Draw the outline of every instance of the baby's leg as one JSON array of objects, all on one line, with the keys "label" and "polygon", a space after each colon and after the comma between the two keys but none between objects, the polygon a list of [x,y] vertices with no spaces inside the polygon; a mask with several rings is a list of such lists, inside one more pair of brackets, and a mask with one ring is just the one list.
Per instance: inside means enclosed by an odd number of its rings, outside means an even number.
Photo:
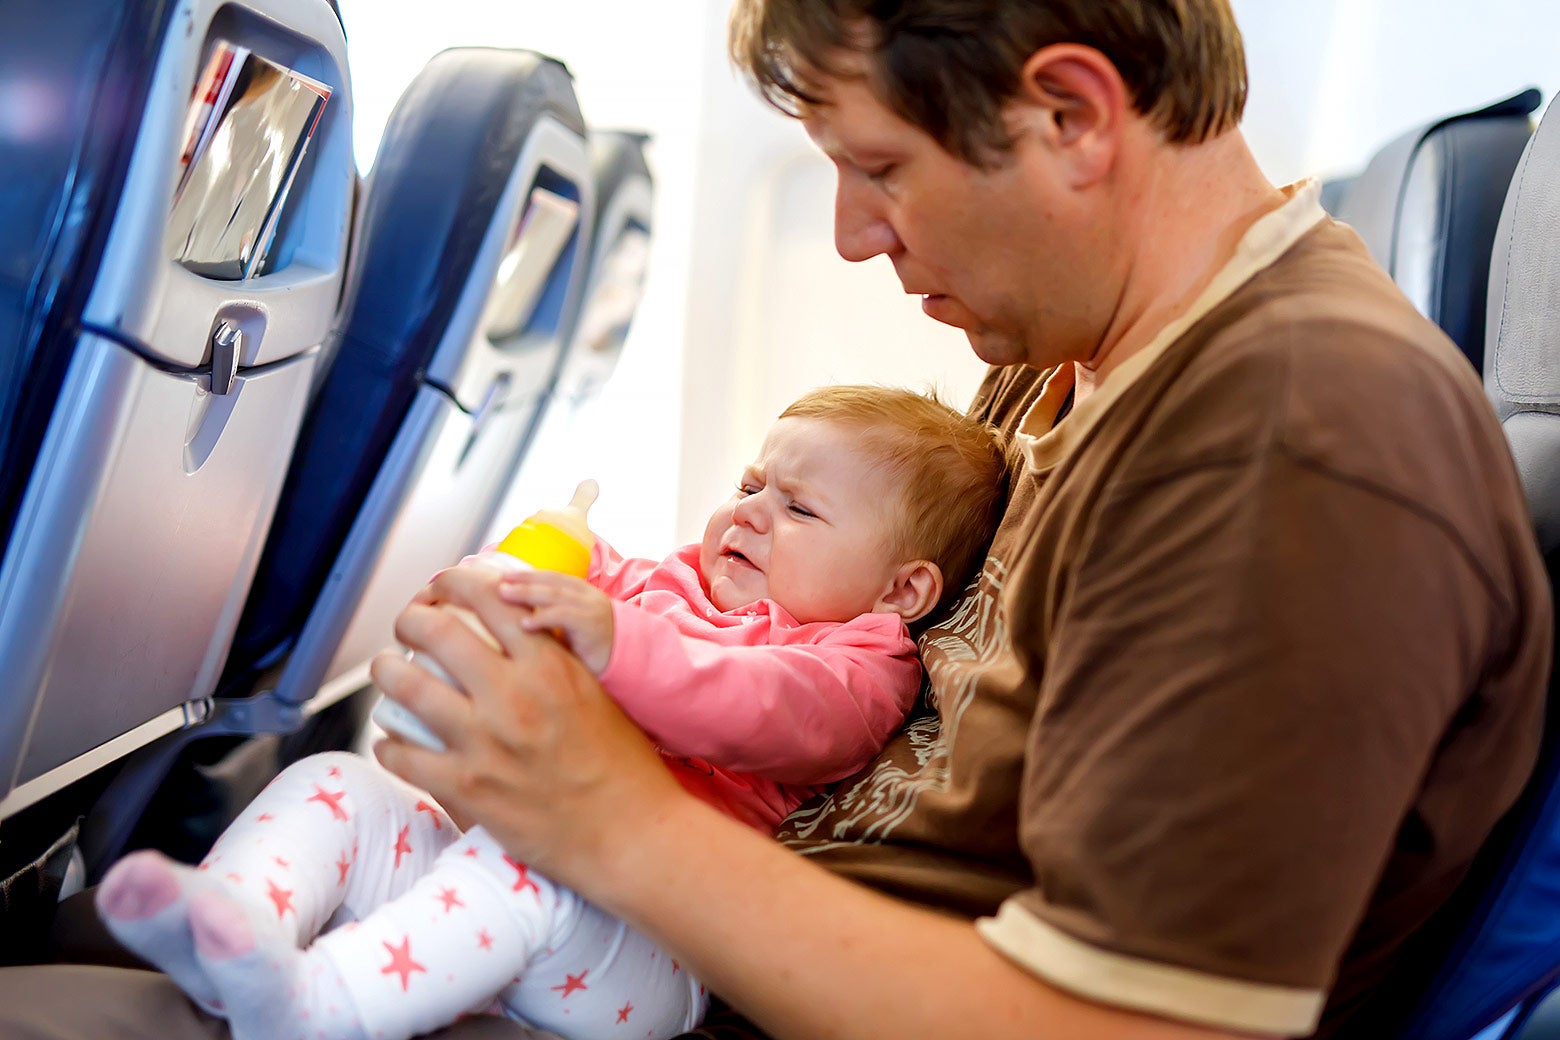
[{"label": "baby's leg", "polygon": [[448,817],[427,797],[363,758],[343,752],[312,756],[284,770],[225,832],[198,869],[182,866],[154,852],[133,853],[110,869],[98,891],[97,905],[109,929],[126,946],[164,970],[199,1003],[214,1010],[216,995],[196,957],[188,919],[190,897],[198,891],[223,890],[240,910],[248,928],[272,942],[298,946],[318,933],[331,918],[358,915],[406,890],[457,834]]},{"label": "baby's leg", "polygon": [[266,1040],[290,1034],[286,1026],[307,1023],[307,1035],[335,1040],[401,1040],[449,1023],[464,1012],[485,1009],[537,954],[552,948],[557,935],[571,927],[580,904],[576,896],[515,863],[478,827],[444,852],[436,865],[405,893],[359,920],[322,935],[306,952],[272,945],[220,925],[231,911],[208,899],[196,906],[192,921],[202,965],[219,990],[236,1040]]},{"label": "baby's leg", "polygon": [[596,907],[580,899],[569,934],[559,937],[552,950],[533,960],[528,970],[500,995],[501,1004],[525,1022],[575,1040],[618,1040],[629,1037],[663,1040],[697,1028],[707,1009],[708,999],[704,987],[673,958],[637,931]]}]

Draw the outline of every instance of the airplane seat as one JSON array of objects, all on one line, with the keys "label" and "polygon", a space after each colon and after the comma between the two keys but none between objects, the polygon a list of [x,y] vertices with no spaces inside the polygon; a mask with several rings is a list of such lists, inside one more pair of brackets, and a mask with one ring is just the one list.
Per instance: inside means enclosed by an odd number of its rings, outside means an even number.
[{"label": "airplane seat", "polygon": [[[530,52],[461,47],[437,54],[404,93],[388,126],[365,189],[354,268],[334,343],[337,354],[306,421],[300,448],[224,677],[225,692],[248,685],[247,672],[264,668],[295,641],[324,583],[375,484],[389,481],[410,494],[419,480],[452,478],[415,469],[418,460],[396,456],[428,451],[435,430],[459,446],[454,464],[469,502],[445,502],[451,533],[431,535],[434,570],[467,552],[478,517],[457,515],[462,504],[480,514],[520,448],[517,433],[554,382],[561,351],[559,332],[578,290],[592,198],[581,174],[584,125],[567,70],[558,61]],[[373,541],[382,541],[400,518],[392,506]]]},{"label": "airplane seat", "polygon": [[630,131],[595,131],[590,134],[590,158],[597,202],[590,257],[580,304],[570,335],[570,343],[553,396],[553,407],[574,411],[598,393],[616,366],[643,291],[653,224],[653,182],[645,156],[648,135]]},{"label": "airplane seat", "polygon": [[1532,131],[1531,115],[1542,99],[1537,89],[1529,89],[1485,107],[1429,122],[1402,135],[1383,147],[1343,191],[1332,212],[1357,230],[1374,256],[1421,311],[1450,335],[1477,370],[1483,364],[1485,291],[1488,284],[1490,251],[1497,221],[1515,165]]},{"label": "airplane seat", "polygon": [[550,484],[553,473],[565,472],[576,481],[584,472],[575,452],[577,422],[583,421],[588,403],[597,396],[616,368],[644,287],[653,223],[653,184],[645,154],[648,136],[637,132],[591,130],[590,156],[597,203],[585,284],[555,388],[531,438],[532,447],[523,461],[488,532],[489,541],[503,537],[518,516],[527,515],[540,504],[535,492],[538,484]]},{"label": "airplane seat", "polygon": [[[342,311],[330,345],[334,357],[315,392],[209,720],[136,758],[94,810],[83,839],[93,877],[127,846],[138,818],[165,830],[153,843],[176,855],[195,855],[279,763],[261,754],[230,795],[178,789],[197,780],[187,769],[163,781],[194,739],[290,733],[368,685],[367,667],[374,653],[394,645],[393,619],[431,574],[478,547],[562,364],[564,333],[579,299],[594,209],[583,121],[569,73],[561,63],[531,51],[457,47],[434,56],[403,94],[387,126],[364,191]],[[216,818],[198,820],[200,805]]]},{"label": "airplane seat", "polygon": [[[1520,801],[1497,830],[1443,918],[1434,971],[1424,973],[1417,999],[1405,1001],[1405,1015],[1391,1035],[1407,1040],[1497,1040],[1518,1036],[1524,1021],[1560,978],[1560,710],[1560,686],[1553,679],[1539,765]],[[1560,115],[1550,108],[1522,156],[1501,213],[1492,254],[1484,379],[1512,448],[1553,585],[1560,572],[1560,237]]]},{"label": "airplane seat", "polygon": [[0,675],[0,856],[8,870],[36,836],[51,847],[75,820],[81,786],[139,749],[203,716],[236,626],[294,447],[308,391],[344,280],[354,167],[345,39],[328,0],[70,0],[52,5],[0,3]]},{"label": "airplane seat", "polygon": [[[12,5],[0,13],[0,59],[8,73],[0,83],[0,110],[9,114],[0,123],[0,230],[0,547],[6,543],[71,351],[50,348],[92,281],[108,222],[93,215],[112,215],[152,74],[153,42],[161,35],[157,1],[123,4],[102,0],[77,20],[49,17],[43,8]],[[57,106],[48,120],[24,114],[29,107],[36,114],[45,95]],[[91,118],[99,104],[115,105],[111,118]],[[107,82],[122,84],[120,90],[104,91]]]}]

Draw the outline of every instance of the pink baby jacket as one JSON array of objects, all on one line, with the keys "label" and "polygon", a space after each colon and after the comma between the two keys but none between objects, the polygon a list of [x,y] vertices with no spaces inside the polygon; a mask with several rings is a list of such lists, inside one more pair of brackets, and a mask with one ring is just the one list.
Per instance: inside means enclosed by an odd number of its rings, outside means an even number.
[{"label": "pink baby jacket", "polygon": [[800,623],[770,599],[721,613],[710,600],[698,570],[699,545],[685,546],[662,562],[623,557],[598,538],[586,580],[613,598],[613,643],[608,666],[600,677],[604,687],[658,746],[670,770],[689,792],[748,825],[770,834],[789,813],[828,784],[854,774],[872,760],[904,720],[920,688],[921,666],[903,618],[893,613],[868,613],[845,622]]}]

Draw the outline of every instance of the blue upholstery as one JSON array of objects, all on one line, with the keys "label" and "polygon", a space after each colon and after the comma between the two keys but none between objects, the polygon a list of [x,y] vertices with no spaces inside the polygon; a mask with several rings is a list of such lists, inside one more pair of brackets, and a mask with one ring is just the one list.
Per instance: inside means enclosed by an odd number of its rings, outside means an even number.
[{"label": "blue upholstery", "polygon": [[[1497,1028],[1492,1037],[1509,1035],[1560,977],[1560,713],[1553,683],[1540,763],[1526,793],[1492,839],[1444,922],[1453,938],[1444,949],[1439,968],[1398,1034],[1406,1040],[1466,1040],[1508,1015],[1507,1028]],[[1553,583],[1560,560],[1560,382],[1560,132],[1560,116],[1551,108],[1525,151],[1506,198],[1493,251],[1488,306],[1489,353],[1485,363],[1485,381],[1513,448]]]},{"label": "blue upholstery", "polygon": [[29,84],[28,93],[0,94],[0,154],[0,556],[3,552],[72,351],[71,346],[120,195],[151,81],[155,56],[174,5],[166,0],[75,0],[68,18],[54,4],[0,3],[0,65],[12,85]]},{"label": "blue upholstery", "polygon": [[1531,130],[1530,115],[1541,101],[1538,91],[1530,89],[1493,105],[1431,122],[1406,133],[1382,148],[1359,176],[1345,186],[1336,211],[1338,218],[1356,228],[1379,263],[1389,272],[1422,313],[1437,323],[1458,345],[1476,368],[1483,367],[1485,292],[1488,283],[1490,248],[1508,183]]}]

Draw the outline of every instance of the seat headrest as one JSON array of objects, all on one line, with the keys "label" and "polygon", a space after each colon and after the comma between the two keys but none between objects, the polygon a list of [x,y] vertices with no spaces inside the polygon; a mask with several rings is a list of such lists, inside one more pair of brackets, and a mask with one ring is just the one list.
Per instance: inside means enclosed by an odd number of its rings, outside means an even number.
[{"label": "seat headrest", "polygon": [[1511,444],[1545,553],[1560,545],[1560,117],[1551,105],[1529,143],[1515,173],[1499,222],[1492,255],[1486,331],[1489,347],[1484,369],[1485,383]]},{"label": "seat headrest", "polygon": [[1476,368],[1482,366],[1485,328],[1485,290],[1491,241],[1513,169],[1531,132],[1530,115],[1542,98],[1537,90],[1530,89],[1491,105],[1430,122],[1405,133],[1384,147],[1348,188],[1337,210],[1339,218],[1357,229],[1376,260],[1386,269],[1419,310],[1446,331]]}]

